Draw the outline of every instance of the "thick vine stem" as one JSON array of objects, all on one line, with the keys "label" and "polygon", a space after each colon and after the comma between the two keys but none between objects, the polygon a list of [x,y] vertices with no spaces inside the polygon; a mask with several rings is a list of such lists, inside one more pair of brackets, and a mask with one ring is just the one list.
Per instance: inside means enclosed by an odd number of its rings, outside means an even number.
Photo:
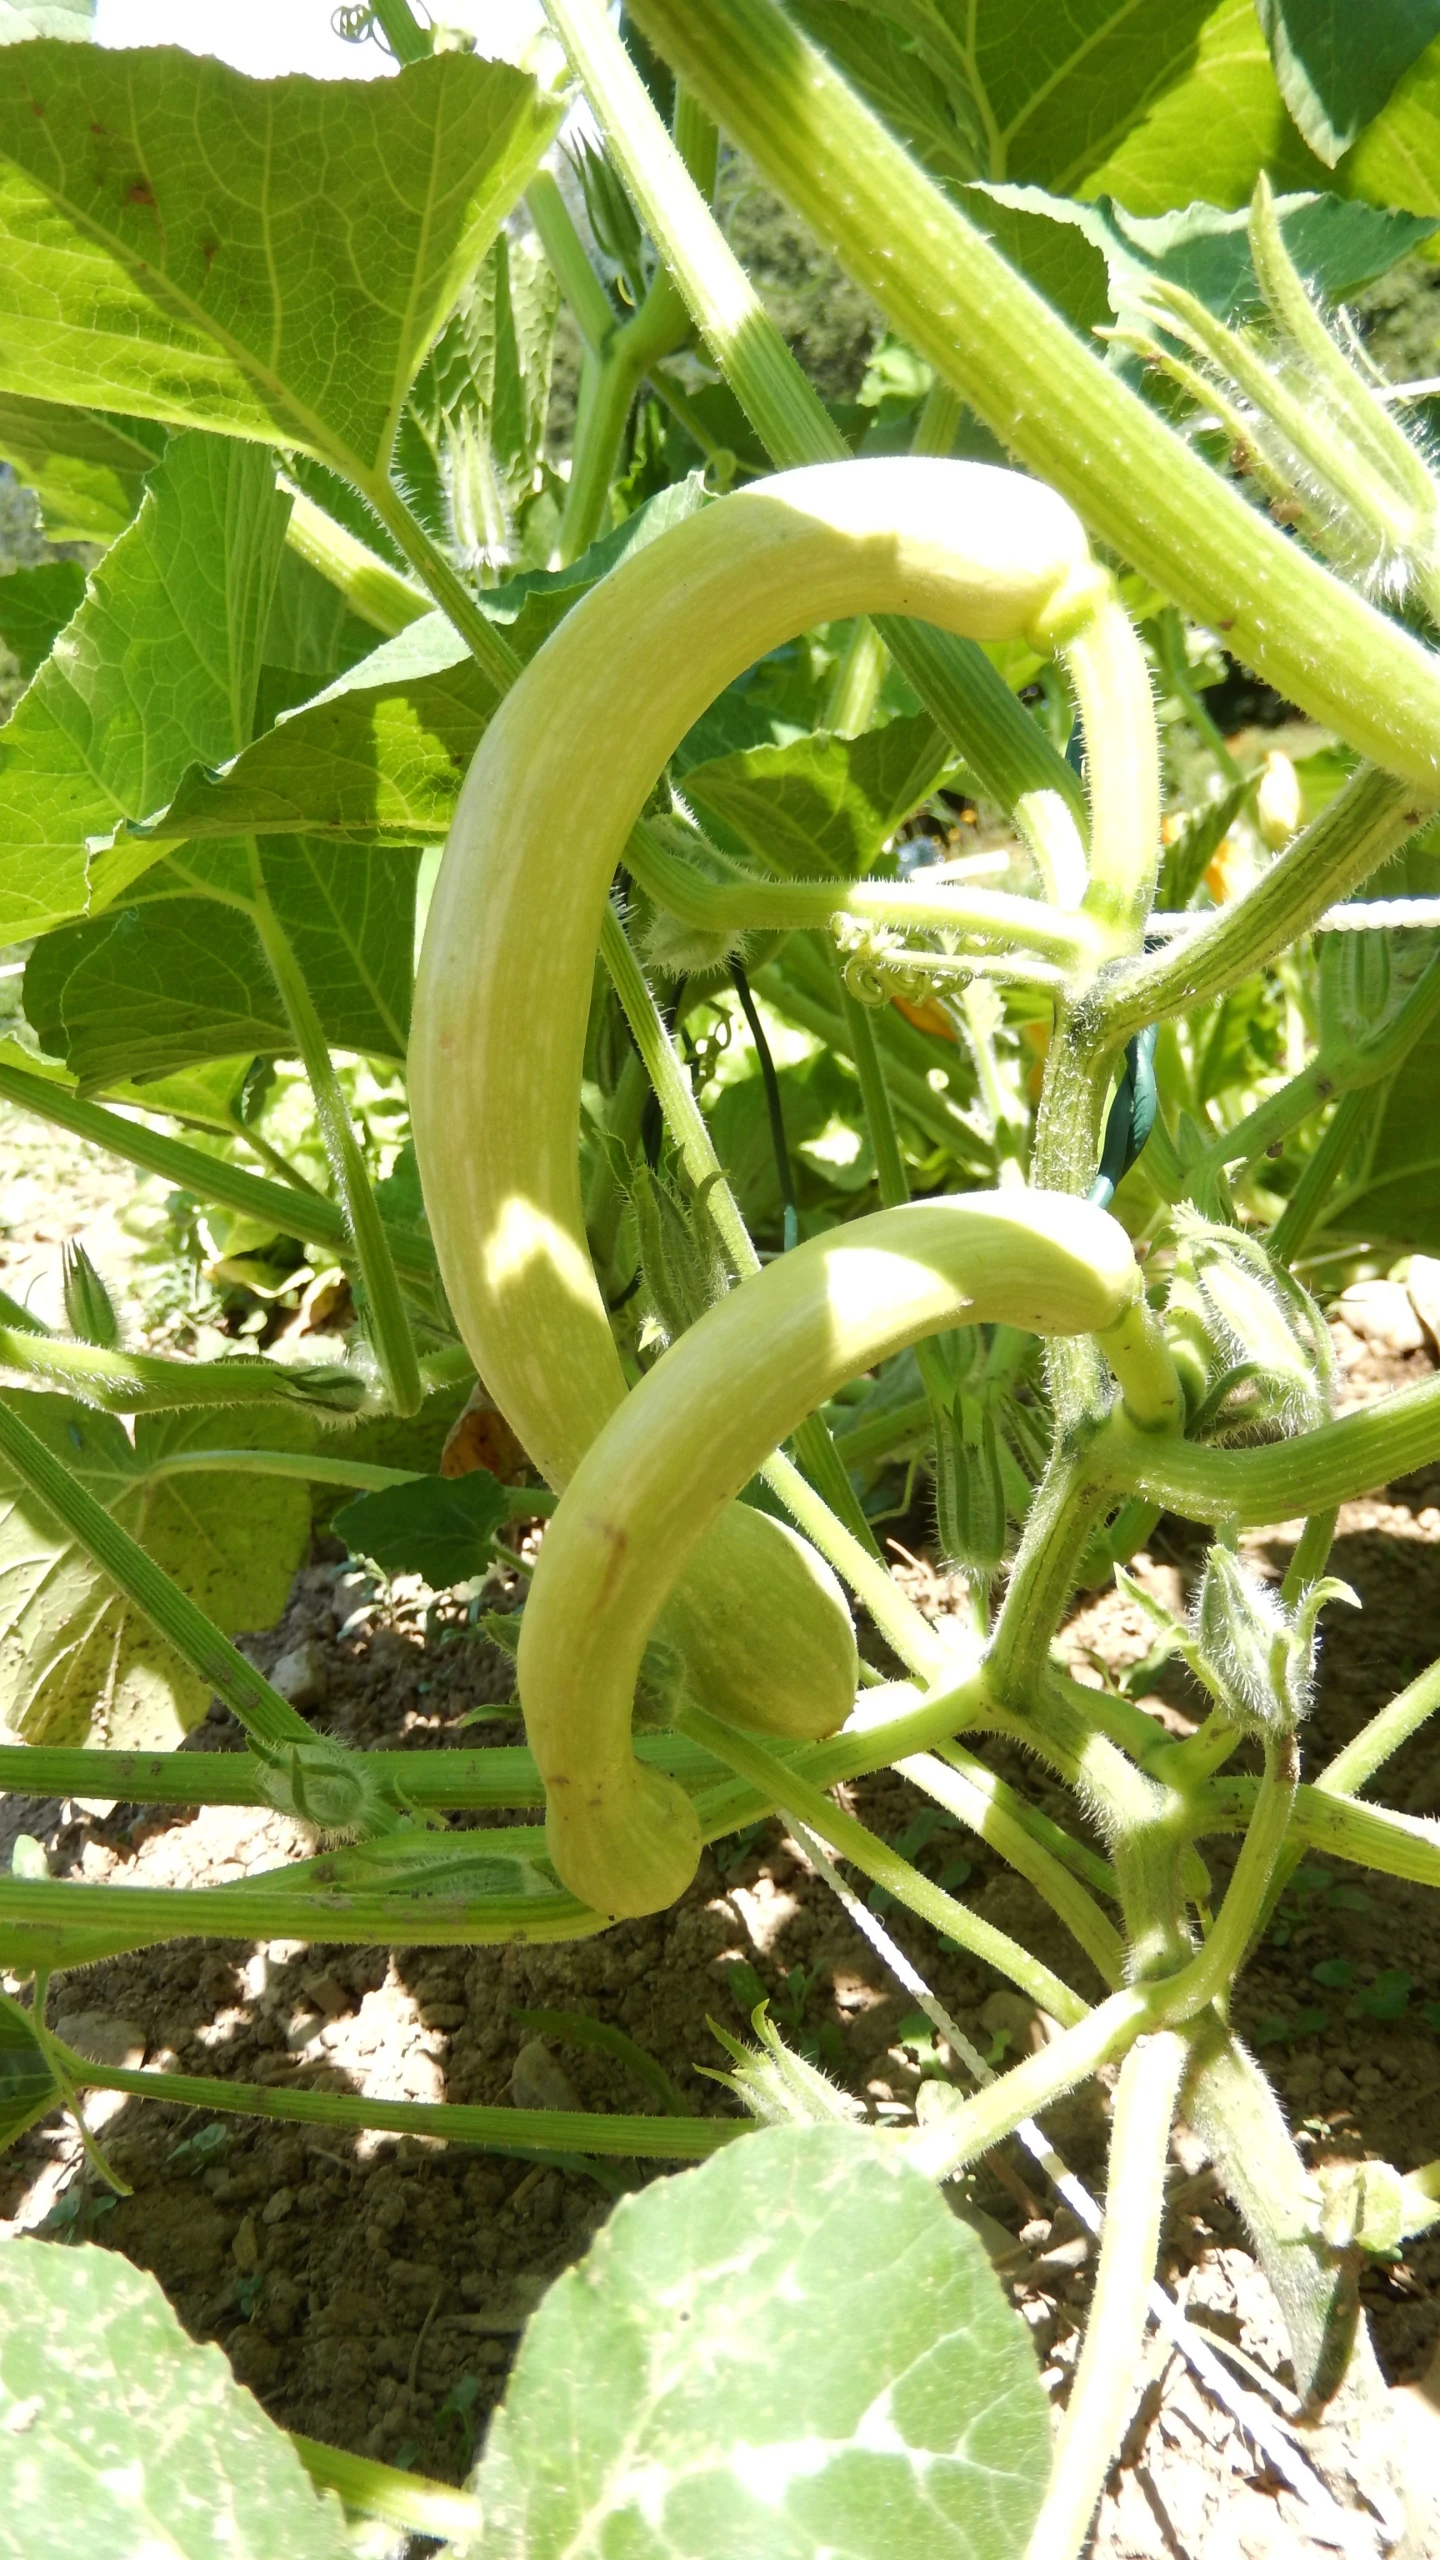
[{"label": "thick vine stem", "polygon": [[[630,193],[714,359],[779,469],[846,458],[842,437],[766,311],[670,137],[600,0],[546,0],[547,15],[591,104]],[[981,649],[948,631],[884,615],[879,634],[926,707],[963,753],[990,796],[1009,809],[1029,795],[1051,793],[1082,819],[1083,799],[1075,776],[1038,724],[1025,714]]]},{"label": "thick vine stem", "polygon": [[403,1418],[418,1413],[424,1394],[415,1344],[374,1192],[314,1001],[287,936],[264,889],[259,860],[251,839],[255,894],[251,912],[259,939],[291,1027],[310,1086],[326,1150],[343,1204],[365,1295],[367,1329],[393,1410]]},{"label": "thick vine stem", "polygon": [[[215,1201],[341,1257],[351,1242],[342,1208],[319,1192],[273,1181],[149,1127],[99,1103],[82,1100],[71,1087],[53,1078],[4,1061],[0,1063],[0,1096],[128,1162],[199,1196]],[[386,1228],[392,1259],[406,1278],[420,1285],[436,1280],[436,1263],[428,1238],[396,1228]]]},{"label": "thick vine stem", "polygon": [[1275,2095],[1258,2067],[1217,2017],[1203,2022],[1195,2039],[1193,2062],[1182,2097],[1182,2112],[1206,2146],[1225,2185],[1245,2217],[1285,2322],[1299,2396],[1311,2403],[1329,2398],[1342,2375],[1354,2336],[1353,2312],[1348,2317],[1342,2268],[1318,2237],[1315,2191],[1288,2132]]},{"label": "thick vine stem", "polygon": [[1079,2560],[1134,2393],[1160,2241],[1170,2131],[1188,2048],[1186,2038],[1172,2032],[1142,2039],[1120,2066],[1110,2144],[1108,2189],[1094,2299],[1054,2456],[1054,2469],[1027,2551],[1027,2560]]},{"label": "thick vine stem", "polygon": [[[1362,768],[1318,817],[1291,842],[1250,891],[1177,945],[1153,957],[1116,964],[1106,973],[1101,996],[1104,1044],[1112,1052],[1143,1026],[1197,1006],[1236,985],[1312,927],[1321,915],[1396,853],[1440,799],[1440,773],[1427,791],[1387,773]],[[1440,759],[1440,706],[1437,702],[1432,722]],[[1337,581],[1325,581],[1335,592],[1357,602]]]},{"label": "thick vine stem", "polygon": [[1431,1380],[1283,1441],[1262,1447],[1217,1449],[1178,1440],[1104,1434],[1089,1445],[1084,1462],[1109,1499],[1117,1492],[1136,1493],[1191,1520],[1241,1528],[1256,1527],[1323,1512],[1409,1474],[1440,1455],[1440,1378]]},{"label": "thick vine stem", "polygon": [[[681,737],[726,682],[796,628],[884,605],[992,639],[1063,625],[1066,638],[1109,591],[1072,516],[1042,489],[980,466],[912,459],[829,466],[757,485],[695,516],[626,560],[570,613],[499,708],[471,767],[432,902],[422,958],[410,1063],[415,1133],[435,1241],[458,1325],[490,1390],[547,1478],[562,1485],[623,1397],[624,1379],[584,1240],[577,1157],[583,1037],[610,878],[651,786]],[[747,1528],[750,1588],[742,1593],[729,1561],[697,1559],[678,1606],[700,1611],[711,1631],[706,1695],[746,1719],[776,1724],[778,1644],[787,1625],[820,1631],[810,1649],[836,1664],[841,1648],[820,1626],[839,1604],[806,1580],[799,1556],[759,1526]],[[838,1724],[850,1705],[837,1678],[827,1696],[804,1663],[777,1710],[784,1730],[801,1715]],[[748,1623],[759,1632],[748,1666],[717,1694],[718,1657]],[[768,1589],[755,1559],[768,1542]]]},{"label": "thick vine stem", "polygon": [[681,1716],[681,1728],[772,1796],[780,1809],[819,1834],[837,1853],[968,1952],[1013,1980],[1044,2012],[1066,2025],[1076,2025],[1089,2015],[1086,2003],[1026,1948],[948,1894],[796,1772],[780,1767],[758,1741],[734,1732],[701,1709],[685,1707]]},{"label": "thick vine stem", "polygon": [[121,1414],[281,1403],[306,1406],[315,1414],[353,1414],[365,1399],[366,1381],[358,1371],[341,1367],[291,1368],[253,1356],[201,1361],[118,1351],[6,1327],[0,1329],[0,1368],[51,1384],[102,1410]]},{"label": "thick vine stem", "polygon": [[1440,672],[1431,653],[1312,560],[1183,445],[1144,401],[1098,362],[1054,310],[1016,274],[772,0],[635,0],[634,17],[719,123],[880,304],[902,336],[947,378],[1011,451],[1072,501],[1101,536],[1199,621],[1226,632],[1228,645],[1280,691],[1409,783],[1440,797]]},{"label": "thick vine stem", "polygon": [[1115,1222],[1086,1204],[1020,1191],[946,1198],[879,1212],[800,1246],[710,1309],[669,1351],[621,1406],[582,1463],[550,1526],[525,1613],[518,1666],[528,1732],[549,1791],[548,1833],[557,1870],[581,1897],[620,1914],[661,1907],[685,1888],[699,1853],[698,1829],[687,1801],[637,1769],[630,1746],[631,1703],[646,1641],[663,1601],[708,1527],[768,1453],[848,1379],[906,1344],[960,1321],[1000,1320],[1041,1332],[1111,1329],[1141,1288],[1129,1241]]},{"label": "thick vine stem", "polygon": [[1086,920],[1021,895],[998,891],[925,888],[923,881],[787,881],[737,869],[733,882],[707,877],[648,834],[632,838],[626,860],[635,878],[657,902],[699,930],[714,933],[832,931],[847,921],[919,932],[950,932],[1069,963],[1099,955],[1099,937],[1086,929]]}]

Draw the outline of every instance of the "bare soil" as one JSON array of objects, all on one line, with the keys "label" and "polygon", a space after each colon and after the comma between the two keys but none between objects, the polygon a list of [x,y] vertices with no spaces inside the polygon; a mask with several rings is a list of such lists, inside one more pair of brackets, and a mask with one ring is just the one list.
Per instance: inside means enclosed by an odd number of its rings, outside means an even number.
[{"label": "bare soil", "polygon": [[[154,2270],[193,2335],[220,2340],[240,2378],[287,2427],[447,2479],[465,2476],[533,2305],[609,2213],[618,2179],[409,2139],[311,2131],[97,2097],[89,2105],[105,2151],[135,2191],[116,2201],[86,2168],[72,2128],[47,2122],[0,2160],[0,2227],[90,2236]],[[772,1821],[706,1855],[694,1887],[673,1910],[574,1946],[379,1950],[189,1941],[66,1976],[51,1998],[53,2024],[109,2039],[107,2056],[274,2084],[505,2104],[518,2063],[527,2104],[548,2070],[548,2101],[626,2113],[653,2103],[608,2057],[549,2038],[548,2062],[521,2011],[567,2011],[619,2027],[667,2070],[696,2113],[730,2110],[705,2067],[723,2061],[707,2019],[740,2028],[760,1977],[782,2029],[877,2108],[907,2106],[936,2058],[912,2009],[781,1826]],[[1407,2168],[1440,2154],[1440,1924],[1440,1897],[1314,1858],[1238,1988],[1235,2022],[1272,2072],[1309,2160],[1384,2156]],[[519,1738],[509,1717],[463,1726],[467,1712],[507,1700],[510,1666],[449,1603],[425,1627],[430,1596],[411,1584],[377,1588],[323,1538],[299,1574],[280,1625],[244,1641],[264,1667],[308,1641],[322,1666],[314,1725],[365,1747],[432,1749]],[[1152,2334],[1093,2547],[1103,2554],[1320,2555],[1297,2502]],[[1440,1468],[1343,1512],[1333,1568],[1356,1588],[1363,1612],[1331,1608],[1305,1764],[1318,1769],[1440,1645]],[[54,1874],[195,1885],[228,1881],[308,1850],[295,1824],[250,1810],[167,1811],[0,1799],[0,1858],[22,1830],[44,1840]],[[1276,2411],[1294,2414],[1282,2334],[1237,2217],[1182,2134],[1163,2248],[1165,2281]],[[1440,2351],[1440,2238],[1361,2279],[1375,2345],[1412,2453],[1409,2521],[1380,2490],[1356,2550],[1440,2554],[1440,2525],[1425,2522],[1426,2475],[1440,2483],[1440,2387],[1422,2390]],[[1089,2293],[1091,2244],[1022,2154],[1005,2150],[982,2165],[970,2190],[1060,2407]],[[933,1873],[964,1856],[966,1901],[1030,1944],[1089,1997],[1102,1989],[1044,1907],[980,1842],[945,1831],[920,1852]],[[885,1922],[980,2049],[1015,2052],[1041,2031],[1015,1993],[890,1909]],[[1137,1608],[1113,1592],[1076,1608],[1064,1640],[1081,1677],[1119,1678],[1151,1641]],[[1046,2129],[1093,2191],[1103,2183],[1107,2091],[1099,2086],[1054,2109]],[[1440,1732],[1413,1739],[1373,1792],[1413,1812],[1440,1812]],[[1136,1570],[1170,1601],[1184,1600],[1201,1551],[1193,1531],[1165,1521]],[[1350,1399],[1429,1371],[1430,1352],[1380,1353],[1339,1332]],[[885,1773],[847,1791],[865,1821],[898,1839],[919,1809],[907,1782]],[[60,1240],[14,1190],[0,1200],[13,1260],[29,1268]],[[1366,2458],[1337,2426],[1304,2431],[1313,2456],[1342,2487]],[[1071,1818],[1068,1802],[1016,1749],[988,1755],[1035,1803]],[[1177,1733],[1199,1712],[1182,1676],[1166,1671],[1145,1703]],[[191,1748],[238,1749],[239,1729],[217,1703]],[[958,1605],[954,1589],[922,1570],[916,1588],[935,1609]],[[1267,1570],[1283,1573],[1288,1545],[1282,1533],[1252,1543]],[[104,1209],[87,1170],[67,1230]]]}]

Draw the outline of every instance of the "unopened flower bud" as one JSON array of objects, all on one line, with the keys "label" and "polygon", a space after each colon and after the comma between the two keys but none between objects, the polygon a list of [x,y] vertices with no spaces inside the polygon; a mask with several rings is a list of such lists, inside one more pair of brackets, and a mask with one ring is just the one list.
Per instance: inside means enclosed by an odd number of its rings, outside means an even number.
[{"label": "unopened flower bud", "polygon": [[1302,797],[1298,775],[1290,757],[1281,750],[1272,750],[1267,755],[1256,797],[1255,812],[1259,833],[1271,851],[1281,851],[1299,829],[1302,818]]}]

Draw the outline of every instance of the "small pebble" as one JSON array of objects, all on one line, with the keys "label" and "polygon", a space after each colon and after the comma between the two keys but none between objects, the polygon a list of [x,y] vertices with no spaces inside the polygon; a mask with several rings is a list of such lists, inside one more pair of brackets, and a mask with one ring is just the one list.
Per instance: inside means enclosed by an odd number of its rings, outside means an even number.
[{"label": "small pebble", "polygon": [[292,1705],[300,1709],[320,1705],[327,1694],[328,1682],[327,1664],[323,1650],[313,1638],[307,1638],[299,1645],[281,1655],[270,1673],[270,1684]]},{"label": "small pebble", "polygon": [[564,2068],[544,2041],[537,2038],[529,2041],[520,2048],[511,2075],[509,2086],[511,2101],[517,2108],[580,2112],[581,2102]]}]

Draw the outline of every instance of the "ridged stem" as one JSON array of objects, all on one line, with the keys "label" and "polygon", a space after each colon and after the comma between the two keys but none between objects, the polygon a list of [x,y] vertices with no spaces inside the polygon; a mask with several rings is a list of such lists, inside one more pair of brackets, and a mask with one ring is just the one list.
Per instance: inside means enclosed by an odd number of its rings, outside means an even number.
[{"label": "ridged stem", "polygon": [[901,335],[957,389],[1011,451],[1073,502],[1096,532],[1289,698],[1375,759],[1440,797],[1440,668],[1412,639],[1317,565],[1201,461],[1011,268],[771,0],[635,0],[635,19],[729,134],[879,303]]},{"label": "ridged stem", "polygon": [[255,889],[252,913],[257,933],[299,1050],[334,1178],[342,1200],[364,1290],[366,1324],[392,1409],[403,1418],[418,1413],[424,1394],[416,1348],[385,1229],[350,1114],[307,981],[264,888],[258,855],[253,856]]},{"label": "ridged stem", "polygon": [[1169,2140],[1188,2044],[1180,2034],[1166,2033],[1144,2039],[1127,2054],[1119,2072],[1110,2145],[1107,2197],[1094,2296],[1043,2505],[1028,2546],[1027,2560],[1079,2560],[1135,2390],[1161,2234]]},{"label": "ridged stem", "polygon": [[[631,196],[686,302],[707,345],[777,467],[845,458],[848,448],[775,327],[696,188],[600,0],[546,0],[546,13],[595,112]],[[1009,809],[1028,791],[1049,789],[1083,815],[1083,802],[1075,776],[1013,697],[980,647],[934,629],[885,617],[877,622],[882,639],[940,725],[957,741],[989,794]]]}]

